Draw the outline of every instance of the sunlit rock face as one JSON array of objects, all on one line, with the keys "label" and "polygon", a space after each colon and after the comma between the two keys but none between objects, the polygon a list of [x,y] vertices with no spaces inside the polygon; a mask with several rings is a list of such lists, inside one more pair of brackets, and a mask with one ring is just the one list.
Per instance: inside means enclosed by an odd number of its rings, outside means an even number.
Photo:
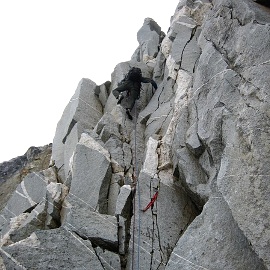
[{"label": "sunlit rock face", "polygon": [[[47,165],[23,174],[3,203],[0,215],[2,269],[144,269],[187,270],[192,269],[261,270],[270,269],[270,187],[269,183],[270,129],[269,91],[270,87],[270,11],[265,1],[237,0],[192,1],[180,0],[171,19],[171,25],[167,33],[162,32],[157,22],[147,17],[137,35],[139,45],[129,61],[117,64],[110,80],[99,86],[89,79],[82,79],[58,123],[52,147],[52,155]],[[129,120],[123,107],[119,106],[112,92],[132,66],[141,68],[143,76],[154,79],[158,86],[156,91],[148,84],[142,84],[140,97],[132,111],[133,120]],[[15,162],[4,182],[9,182],[17,167]]]}]

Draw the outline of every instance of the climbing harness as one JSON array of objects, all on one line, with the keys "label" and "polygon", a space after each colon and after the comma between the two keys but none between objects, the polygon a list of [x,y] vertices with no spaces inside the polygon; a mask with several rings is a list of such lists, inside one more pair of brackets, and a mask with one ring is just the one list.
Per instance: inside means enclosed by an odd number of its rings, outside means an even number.
[{"label": "climbing harness", "polygon": [[142,211],[145,212],[152,206],[153,206],[153,205],[156,200],[158,196],[158,190],[151,199],[151,200],[148,204]]}]

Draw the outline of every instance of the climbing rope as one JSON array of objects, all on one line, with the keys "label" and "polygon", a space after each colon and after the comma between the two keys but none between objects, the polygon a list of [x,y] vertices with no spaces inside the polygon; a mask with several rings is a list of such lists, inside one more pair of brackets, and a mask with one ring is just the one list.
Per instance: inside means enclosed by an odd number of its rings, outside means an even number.
[{"label": "climbing rope", "polygon": [[[140,187],[140,183],[138,179],[138,174],[139,174],[138,170],[137,157],[137,101],[140,97],[139,95],[135,101],[135,117],[134,122],[135,120],[134,127],[134,162],[133,183],[134,192],[133,197],[133,235],[132,256],[132,270],[134,270],[134,266],[135,260],[134,256],[135,246],[135,235],[136,213],[136,193],[138,193],[138,212],[137,210],[138,216],[138,230],[137,251],[137,269],[140,269],[140,242],[141,220],[141,206]],[[143,213],[144,212],[152,206],[156,200],[158,195],[158,190],[153,197],[148,205],[143,209]],[[152,84],[152,93],[154,88]],[[141,86],[140,91],[143,90]]]},{"label": "climbing rope", "polygon": [[141,220],[141,216],[140,211],[141,207],[140,188],[140,184],[138,178],[138,173],[137,152],[137,99],[135,102],[135,117],[134,122],[135,120],[134,133],[134,171],[134,189],[135,189],[133,201],[133,229],[133,240],[132,261],[132,270],[134,270],[134,266],[135,260],[134,256],[135,246],[135,230],[136,218],[135,220],[136,212],[136,199],[135,201],[136,196],[135,196],[137,191],[138,197],[138,227],[137,256],[137,269],[140,269],[140,236]]},{"label": "climbing rope", "polygon": [[137,101],[135,101],[135,156],[136,156],[135,160],[136,176],[137,180],[138,196],[138,240],[137,257],[137,269],[140,269],[140,240],[141,222],[141,215],[140,211],[141,207],[140,188],[140,182],[138,179],[138,172],[137,155]]}]

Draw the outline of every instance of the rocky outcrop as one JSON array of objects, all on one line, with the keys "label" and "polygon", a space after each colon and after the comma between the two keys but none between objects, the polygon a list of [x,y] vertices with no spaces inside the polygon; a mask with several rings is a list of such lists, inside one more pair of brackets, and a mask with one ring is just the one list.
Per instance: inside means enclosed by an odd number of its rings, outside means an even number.
[{"label": "rocky outcrop", "polygon": [[37,172],[46,169],[49,167],[52,149],[52,145],[51,144],[41,147],[30,147],[24,155],[15,158],[9,161],[0,164],[0,210],[2,210],[4,206],[16,188],[16,187],[28,173]]},{"label": "rocky outcrop", "polygon": [[179,240],[172,253],[166,268],[170,270],[175,269],[259,269],[265,269],[258,256],[254,253],[250,247],[250,243],[240,230],[233,218],[230,210],[220,194],[216,196],[212,196],[206,204],[202,212],[192,223],[188,228],[183,236]]},{"label": "rocky outcrop", "polygon": [[68,177],[70,162],[73,153],[83,131],[93,129],[96,124],[102,115],[102,106],[95,91],[97,85],[89,79],[83,78],[79,83],[75,93],[66,107],[60,120],[57,125],[55,136],[53,142],[52,152],[53,160],[58,170],[59,179],[64,183]]},{"label": "rocky outcrop", "polygon": [[[166,36],[153,19],[147,18],[137,35],[139,46],[129,61],[117,64],[113,72],[111,81],[98,86],[89,79],[82,79],[75,93],[58,124],[54,140],[50,167],[26,175],[7,202],[0,215],[1,235],[1,253],[6,269],[166,269],[232,269],[270,269],[270,240],[269,223],[270,217],[269,184],[269,108],[270,10],[261,4],[265,1],[237,0],[192,1],[180,0],[171,21],[171,25]],[[140,67],[144,76],[154,78],[159,88],[154,92],[151,85],[143,84],[140,98],[132,112],[133,122],[128,119],[123,108],[117,104],[112,91],[122,79],[131,66]]]}]

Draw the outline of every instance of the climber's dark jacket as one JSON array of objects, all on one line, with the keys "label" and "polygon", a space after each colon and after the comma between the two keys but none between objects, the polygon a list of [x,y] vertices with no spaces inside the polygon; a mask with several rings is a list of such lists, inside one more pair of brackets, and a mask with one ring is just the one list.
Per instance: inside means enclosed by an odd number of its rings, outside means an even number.
[{"label": "climber's dark jacket", "polygon": [[118,99],[121,92],[127,91],[126,97],[125,104],[126,109],[132,110],[133,107],[135,103],[136,99],[138,99],[140,96],[141,83],[151,83],[154,88],[157,89],[157,85],[153,79],[142,77],[140,79],[136,81],[128,80],[121,82],[121,83],[117,88],[112,91],[114,96]]}]

